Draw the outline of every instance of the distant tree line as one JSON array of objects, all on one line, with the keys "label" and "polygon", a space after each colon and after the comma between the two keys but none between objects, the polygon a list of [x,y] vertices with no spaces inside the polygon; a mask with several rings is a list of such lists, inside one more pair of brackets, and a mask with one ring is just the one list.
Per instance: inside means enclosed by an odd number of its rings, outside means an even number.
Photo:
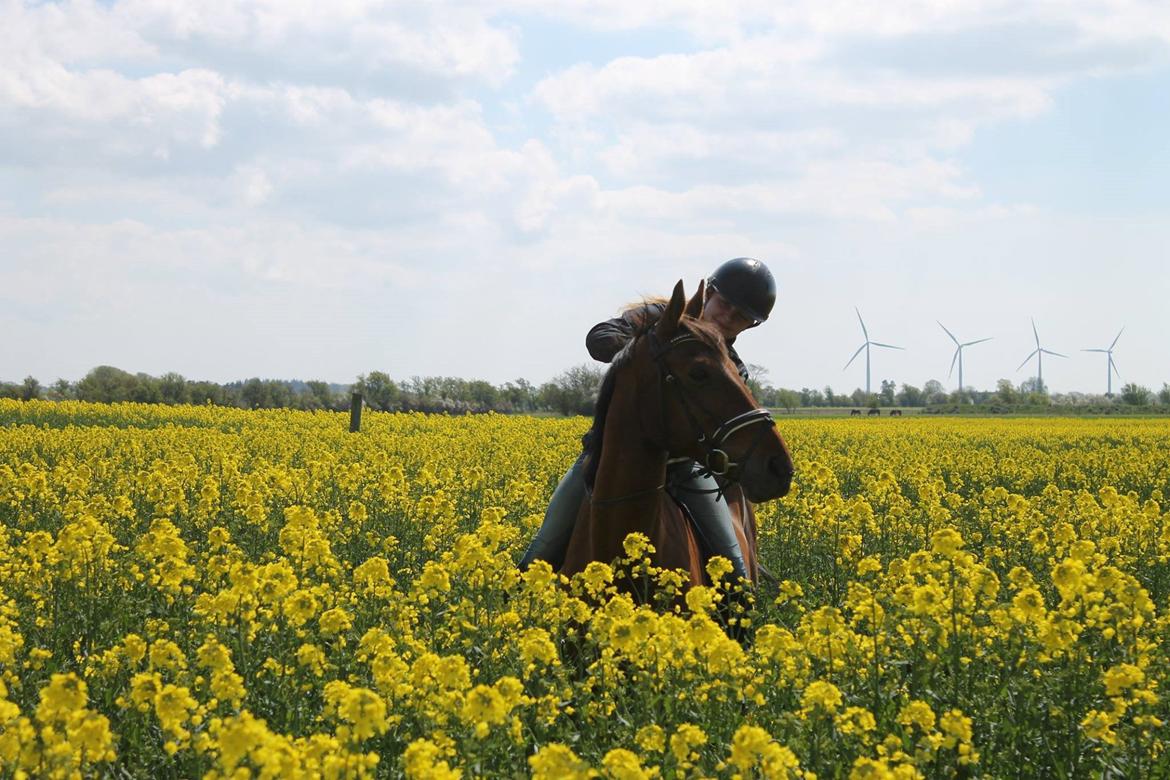
[{"label": "distant tree line", "polygon": [[397,382],[384,372],[374,371],[358,377],[352,389],[361,392],[369,407],[385,411],[408,411],[460,413],[481,413],[489,411],[504,413],[554,412],[562,414],[591,414],[604,373],[603,368],[587,365],[581,365],[566,370],[552,380],[537,386],[522,378],[497,386],[483,380],[469,380],[452,377],[416,377]]},{"label": "distant tree line", "polygon": [[[351,391],[361,392],[368,406],[377,410],[460,414],[489,412],[526,413],[590,414],[605,371],[601,366],[586,364],[570,368],[539,387],[522,378],[500,384],[454,377],[416,377],[395,380],[382,370],[360,375],[352,385],[296,380],[250,379],[223,384],[190,380],[175,372],[156,377],[143,373],[133,374],[111,366],[99,366],[75,383],[61,378],[46,388],[30,375],[20,383],[0,383],[0,397],[20,399],[78,400],[111,403],[209,404],[245,408],[283,408],[342,411],[349,408]],[[975,406],[994,411],[1025,407],[1067,407],[1081,409],[1131,407],[1170,407],[1170,384],[1164,384],[1158,393],[1134,383],[1126,384],[1114,397],[1074,392],[1053,395],[1034,377],[1017,385],[1005,378],[998,381],[995,390],[946,390],[938,380],[929,380],[921,387],[882,380],[879,392],[868,394],[858,388],[849,393],[836,393],[831,387],[790,389],[771,386],[766,368],[750,364],[749,388],[761,405],[791,411],[801,408],[848,407],[925,407],[927,411],[956,411]]]},{"label": "distant tree line", "polygon": [[0,382],[0,398],[64,400],[77,400],[108,403],[129,402],[167,404],[202,404],[261,409],[282,408],[343,411],[349,408],[352,390],[360,391],[369,407],[386,411],[415,411],[459,414],[488,412],[513,413],[547,412],[565,414],[590,414],[605,370],[586,364],[569,369],[539,387],[522,378],[496,386],[486,381],[447,377],[414,377],[397,381],[381,370],[360,375],[352,385],[327,383],[323,381],[280,380],[253,378],[224,384],[191,380],[173,372],[157,377],[142,373],[130,373],[112,366],[99,366],[75,383],[61,378],[47,387],[31,376],[19,384]]},{"label": "distant tree line", "polygon": [[775,409],[824,408],[838,407],[857,408],[910,407],[933,409],[974,407],[997,408],[1004,411],[1022,407],[1040,407],[1101,408],[1170,406],[1170,384],[1164,383],[1160,391],[1156,392],[1135,383],[1128,384],[1112,396],[1075,392],[1053,394],[1034,376],[1017,385],[1008,379],[999,379],[994,390],[976,390],[971,387],[949,391],[937,380],[928,380],[922,387],[890,380],[881,380],[879,393],[868,393],[859,388],[849,393],[837,393],[829,386],[796,390],[775,387],[767,382],[767,368],[749,364],[749,387],[761,404]]}]

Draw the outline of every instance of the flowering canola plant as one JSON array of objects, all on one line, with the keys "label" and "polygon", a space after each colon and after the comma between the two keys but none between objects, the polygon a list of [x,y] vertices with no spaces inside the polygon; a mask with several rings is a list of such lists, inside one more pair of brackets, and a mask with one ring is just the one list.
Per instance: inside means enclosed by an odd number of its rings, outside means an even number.
[{"label": "flowering canola plant", "polygon": [[[778,579],[745,595],[722,558],[710,562],[711,584],[682,593],[679,574],[655,568],[648,539],[630,537],[623,560],[596,563],[570,581],[540,563],[522,574],[514,567],[558,480],[577,453],[586,420],[369,414],[359,435],[336,413],[0,401],[0,774],[17,777],[382,777],[692,778],[1167,776],[1170,660],[1170,427],[1151,420],[780,420],[799,470],[790,496],[758,507],[761,560]],[[658,595],[636,602],[618,583],[632,582]]]}]

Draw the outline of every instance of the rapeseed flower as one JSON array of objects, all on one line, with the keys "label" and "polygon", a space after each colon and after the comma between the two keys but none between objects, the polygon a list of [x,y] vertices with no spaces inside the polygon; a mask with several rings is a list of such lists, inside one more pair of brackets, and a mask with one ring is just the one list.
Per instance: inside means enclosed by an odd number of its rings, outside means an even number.
[{"label": "rapeseed flower", "polygon": [[[514,565],[558,480],[578,453],[585,420],[373,414],[359,437],[331,413],[0,402],[0,774],[38,776],[148,775],[160,765],[179,776],[358,777],[402,773],[415,778],[507,773],[526,763],[534,773],[613,777],[813,774],[824,777],[1002,776],[1077,754],[1081,773],[1170,774],[1165,736],[1170,584],[1162,570],[1170,560],[1169,433],[1160,420],[908,420],[862,427],[840,420],[785,420],[783,428],[804,475],[787,498],[755,507],[759,560],[781,576],[774,598],[731,600],[725,561],[706,562],[712,588],[689,590],[689,575],[653,565],[650,540],[631,536],[618,561],[598,562],[570,581],[540,561],[521,574]],[[631,584],[650,589],[643,604],[624,590]],[[990,725],[1012,720],[1012,736]]]}]

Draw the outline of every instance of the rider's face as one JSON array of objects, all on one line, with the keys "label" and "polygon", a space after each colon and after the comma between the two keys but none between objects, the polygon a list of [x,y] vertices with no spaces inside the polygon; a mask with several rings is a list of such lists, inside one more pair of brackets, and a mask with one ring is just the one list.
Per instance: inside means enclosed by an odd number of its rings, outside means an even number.
[{"label": "rider's face", "polygon": [[704,306],[701,318],[715,325],[727,340],[733,339],[743,331],[756,325],[753,319],[744,314],[717,292],[711,292]]}]

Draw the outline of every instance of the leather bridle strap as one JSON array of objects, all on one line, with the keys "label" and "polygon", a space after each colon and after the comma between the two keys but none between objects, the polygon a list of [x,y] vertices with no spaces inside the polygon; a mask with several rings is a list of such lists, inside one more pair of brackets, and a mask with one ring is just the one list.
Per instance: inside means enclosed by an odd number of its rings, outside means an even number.
[{"label": "leather bridle strap", "polygon": [[[663,345],[659,345],[656,335],[651,331],[648,335],[652,342],[653,358],[659,370],[659,380],[661,419],[660,432],[664,435],[667,429],[666,418],[666,387],[671,384],[677,388],[684,412],[695,433],[697,443],[707,452],[702,474],[725,478],[728,482],[713,490],[681,489],[694,493],[717,493],[721,497],[725,489],[739,480],[739,461],[733,461],[723,447],[734,434],[752,425],[763,424],[774,428],[775,422],[769,410],[759,407],[739,414],[718,425],[709,440],[691,405],[697,406],[708,419],[717,419],[700,401],[689,394],[683,384],[664,361],[664,356],[678,345],[701,341],[692,334],[685,332],[672,338]],[[666,482],[656,487],[613,498],[594,499],[589,491],[590,502],[595,506],[612,505],[655,495],[666,488]],[[740,460],[745,462],[750,458],[766,431],[762,426]],[[663,445],[647,435],[648,440],[667,450]]]},{"label": "leather bridle strap", "polygon": [[[770,412],[763,408],[756,408],[735,416],[719,425],[709,441],[691,405],[697,406],[708,419],[717,419],[697,398],[690,395],[683,384],[665,363],[664,356],[676,346],[692,341],[700,341],[693,334],[685,333],[673,338],[664,345],[658,346],[654,334],[650,334],[656,345],[654,360],[659,365],[662,418],[661,431],[666,431],[666,414],[665,391],[667,385],[674,385],[678,389],[684,412],[696,435],[697,442],[707,453],[704,465],[706,474],[723,477],[731,484],[739,480],[738,471],[739,462],[733,461],[723,448],[726,442],[737,432],[752,425],[764,423],[774,428],[775,422]],[[740,460],[745,461],[749,459],[762,438],[765,429],[761,428]],[[690,491],[722,494],[726,485],[710,491]]]}]

